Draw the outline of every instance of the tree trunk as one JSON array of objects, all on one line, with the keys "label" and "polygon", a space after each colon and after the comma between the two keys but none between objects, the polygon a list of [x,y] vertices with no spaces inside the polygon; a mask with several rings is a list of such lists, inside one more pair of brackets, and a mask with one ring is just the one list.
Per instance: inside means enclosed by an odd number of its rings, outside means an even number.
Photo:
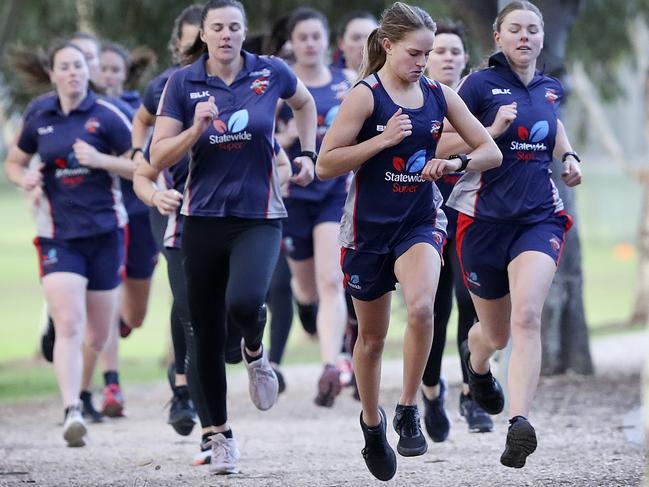
[{"label": "tree trunk", "polygon": [[649,324],[649,186],[645,183],[643,186],[643,200],[639,233],[638,240],[638,254],[637,277],[636,281],[634,305],[630,320],[630,324]]}]

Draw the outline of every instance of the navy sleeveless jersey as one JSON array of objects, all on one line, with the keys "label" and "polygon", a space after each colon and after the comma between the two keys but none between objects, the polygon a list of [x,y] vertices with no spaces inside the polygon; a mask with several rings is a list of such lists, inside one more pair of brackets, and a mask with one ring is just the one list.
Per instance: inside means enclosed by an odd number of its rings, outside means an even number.
[{"label": "navy sleeveless jersey", "polygon": [[130,148],[131,126],[127,118],[114,105],[90,92],[77,108],[66,115],[62,112],[56,93],[37,98],[37,107],[33,106],[27,110],[21,135],[16,145],[27,154],[38,154],[43,164],[43,195],[36,208],[37,232],[39,237],[70,239],[95,235],[123,227],[127,220],[121,194],[119,177],[101,169],[92,169],[80,165],[71,148],[77,138],[89,143],[100,152],[119,156]]},{"label": "navy sleeveless jersey", "polygon": [[294,96],[298,80],[285,63],[278,58],[254,55],[242,50],[244,66],[230,85],[226,85],[220,78],[206,75],[206,53],[193,64],[177,71],[169,78],[160,102],[158,114],[179,120],[185,130],[192,125],[196,104],[213,96],[220,113],[191,149],[188,175],[184,195],[182,214],[189,215],[218,217],[231,216],[246,218],[284,218],[286,214],[279,187],[279,178],[274,160],[274,139],[275,109],[279,99]]},{"label": "navy sleeveless jersey", "polygon": [[495,140],[503,155],[502,166],[481,173],[467,172],[456,185],[447,204],[468,216],[489,221],[504,221],[518,223],[535,223],[563,210],[563,204],[550,177],[551,172],[552,154],[555,144],[558,115],[564,92],[559,81],[538,72],[526,87],[517,75],[511,70],[503,53],[498,53],[490,58],[489,67],[471,74],[465,78],[458,91],[470,110],[484,126],[492,125],[500,106],[517,102],[517,116],[507,131]]},{"label": "navy sleeveless jersey", "polygon": [[[341,224],[340,242],[343,247],[374,253],[388,253],[414,227],[428,224],[432,228],[445,229],[446,217],[441,209],[442,197],[435,184],[421,179],[421,172],[427,161],[434,157],[447,109],[446,102],[441,86],[438,82],[422,77],[419,82],[424,98],[423,106],[417,109],[401,108],[409,116],[413,126],[412,133],[398,144],[382,151],[365,162],[355,171],[345,206]],[[383,87],[377,74],[372,74],[360,82],[371,88],[374,102],[373,114],[365,121],[357,137],[359,143],[379,135],[398,108]]]},{"label": "navy sleeveless jersey", "polygon": [[[316,151],[319,151],[324,136],[331,125],[337,113],[342,100],[351,87],[350,83],[347,79],[343,70],[336,68],[330,68],[332,78],[330,82],[323,86],[317,87],[307,87],[314,99],[317,111]],[[343,175],[326,181],[322,181],[316,177],[308,186],[302,187],[294,183],[289,184],[289,197],[302,200],[319,201],[334,193],[345,194],[347,177]],[[296,140],[286,151],[291,160],[298,156],[301,150],[299,140]],[[286,122],[293,118],[293,113],[287,104],[283,104],[278,117]]]}]

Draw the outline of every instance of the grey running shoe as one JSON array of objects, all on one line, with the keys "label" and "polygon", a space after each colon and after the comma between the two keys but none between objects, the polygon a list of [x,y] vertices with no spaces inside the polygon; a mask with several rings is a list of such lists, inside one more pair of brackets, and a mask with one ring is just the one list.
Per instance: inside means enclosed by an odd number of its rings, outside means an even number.
[{"label": "grey running shoe", "polygon": [[211,437],[212,445],[211,460],[209,470],[211,474],[219,475],[226,474],[234,474],[239,473],[237,463],[240,458],[240,452],[237,447],[235,438],[227,438],[221,433],[216,433]]},{"label": "grey running shoe", "polygon": [[82,415],[80,406],[78,405],[67,408],[63,428],[63,436],[69,447],[81,447],[85,445],[84,437],[87,431]]},{"label": "grey running shoe", "polygon": [[279,386],[277,377],[268,360],[264,349],[258,359],[249,363],[245,358],[244,345],[245,347],[244,339],[241,342],[241,353],[248,373],[249,381],[249,394],[254,405],[260,410],[264,411],[269,409],[277,402]]},{"label": "grey running shoe", "polygon": [[318,382],[318,391],[314,401],[316,405],[326,407],[332,407],[336,396],[341,393],[340,372],[333,364],[326,364]]}]

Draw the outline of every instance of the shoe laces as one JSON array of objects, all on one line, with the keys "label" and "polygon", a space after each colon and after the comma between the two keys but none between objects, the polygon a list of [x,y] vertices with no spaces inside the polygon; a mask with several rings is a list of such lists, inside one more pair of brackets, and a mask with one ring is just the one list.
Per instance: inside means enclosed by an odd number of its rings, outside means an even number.
[{"label": "shoe laces", "polygon": [[403,436],[414,437],[418,435],[420,430],[420,419],[419,415],[418,408],[414,407],[404,407],[401,412],[401,416],[398,422],[400,431]]},{"label": "shoe laces", "polygon": [[272,368],[268,364],[267,362],[262,361],[262,363],[258,366],[250,369],[253,379],[256,384],[273,382],[276,377],[275,373]]},{"label": "shoe laces", "polygon": [[228,463],[232,463],[236,462],[236,457],[234,451],[236,447],[233,439],[228,439],[222,434],[217,433],[211,437],[212,447],[215,459],[219,462]]}]

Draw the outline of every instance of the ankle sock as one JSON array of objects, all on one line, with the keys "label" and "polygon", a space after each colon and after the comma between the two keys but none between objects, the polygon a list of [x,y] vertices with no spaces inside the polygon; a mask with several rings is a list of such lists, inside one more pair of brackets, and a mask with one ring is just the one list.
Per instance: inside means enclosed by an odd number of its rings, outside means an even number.
[{"label": "ankle sock", "polygon": [[112,384],[119,385],[119,373],[116,371],[107,371],[103,373],[105,384],[108,385]]}]

